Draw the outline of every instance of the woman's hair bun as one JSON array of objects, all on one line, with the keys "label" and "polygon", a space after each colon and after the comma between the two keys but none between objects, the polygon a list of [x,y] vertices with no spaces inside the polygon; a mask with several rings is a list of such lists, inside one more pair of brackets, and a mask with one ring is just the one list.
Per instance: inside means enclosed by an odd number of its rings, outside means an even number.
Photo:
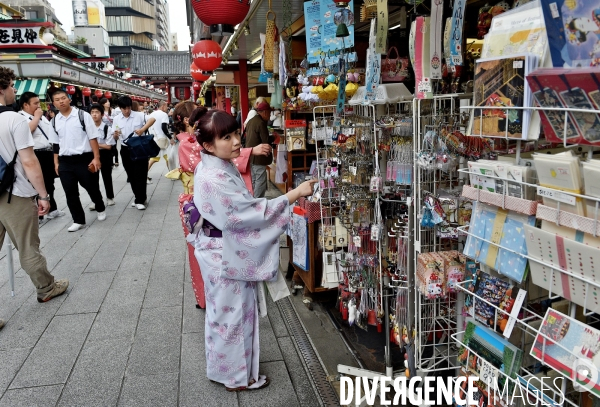
[{"label": "woman's hair bun", "polygon": [[205,115],[208,111],[207,107],[201,106],[193,110],[189,117],[189,122],[190,126],[194,127],[198,120]]}]

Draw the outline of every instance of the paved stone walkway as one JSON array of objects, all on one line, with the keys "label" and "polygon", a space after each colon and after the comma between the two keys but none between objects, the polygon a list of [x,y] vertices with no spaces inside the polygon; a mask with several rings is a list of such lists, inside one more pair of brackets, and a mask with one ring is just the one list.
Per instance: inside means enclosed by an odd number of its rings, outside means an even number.
[{"label": "paved stone walkway", "polygon": [[[121,166],[113,171],[117,205],[107,208],[107,221],[97,222],[94,212],[87,212],[88,228],[69,234],[66,229],[71,223],[60,181],[56,181],[58,206],[67,212],[67,216],[46,222],[40,229],[42,248],[54,277],[71,279],[67,294],[44,304],[37,303],[33,285],[19,265],[18,254],[14,251],[16,295],[11,298],[7,272],[6,247],[0,253],[0,317],[8,322],[0,334],[0,407],[33,406],[280,406],[320,406],[320,402],[277,306],[270,302],[268,317],[260,320],[261,352],[261,372],[271,376],[271,384],[267,389],[253,392],[229,393],[221,386],[209,382],[205,375],[204,336],[204,311],[196,309],[186,261],[186,249],[178,213],[177,197],[181,190],[180,183],[163,178],[166,168],[163,161],[152,168],[153,183],[148,185],[149,207],[143,212],[130,207],[133,196]],[[83,189],[81,195],[84,208],[91,202]]]}]

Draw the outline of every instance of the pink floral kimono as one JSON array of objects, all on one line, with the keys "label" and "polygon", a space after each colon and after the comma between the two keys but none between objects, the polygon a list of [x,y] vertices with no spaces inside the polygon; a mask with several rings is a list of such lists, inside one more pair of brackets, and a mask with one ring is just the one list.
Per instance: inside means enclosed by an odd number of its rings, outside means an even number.
[{"label": "pink floral kimono", "polygon": [[206,305],[205,336],[208,378],[231,387],[247,386],[252,379],[259,381],[259,326],[256,282],[270,280],[277,277],[279,262],[279,238],[289,223],[289,202],[285,195],[269,200],[252,196],[234,163],[203,153],[202,160],[196,169],[195,178],[194,203],[206,221],[222,232],[222,237],[209,237],[200,232],[195,242],[195,252],[205,280]]}]

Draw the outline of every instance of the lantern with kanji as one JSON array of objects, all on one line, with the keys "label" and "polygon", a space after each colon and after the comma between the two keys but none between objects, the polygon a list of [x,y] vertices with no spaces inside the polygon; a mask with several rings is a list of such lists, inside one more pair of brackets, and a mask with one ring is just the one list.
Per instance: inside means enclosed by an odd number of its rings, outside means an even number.
[{"label": "lantern with kanji", "polygon": [[68,85],[66,88],[66,90],[67,94],[71,95],[75,94],[76,91],[75,86],[71,85]]},{"label": "lantern with kanji", "polygon": [[87,96],[87,97],[91,96],[91,89],[87,87],[84,87],[82,90],[82,94],[83,96]]},{"label": "lantern with kanji", "polygon": [[250,8],[250,0],[192,0],[192,5],[196,14],[203,23],[210,26],[210,30],[212,35],[226,36],[234,33],[234,27],[242,22],[248,13]]},{"label": "lantern with kanji", "polygon": [[190,74],[193,79],[197,81],[203,82],[209,79],[210,78],[210,74],[209,72],[205,72],[200,69],[193,63],[190,66]]},{"label": "lantern with kanji", "polygon": [[202,85],[201,84],[200,82],[193,82],[192,87],[195,92],[199,91],[200,90]]},{"label": "lantern with kanji", "polygon": [[103,96],[104,92],[102,90],[98,89],[97,89],[94,94],[99,98],[101,98]]},{"label": "lantern with kanji", "polygon": [[111,99],[112,97],[112,93],[110,91],[106,91],[104,94],[104,97],[108,99]]},{"label": "lantern with kanji", "polygon": [[192,49],[192,55],[194,64],[200,69],[204,71],[212,71],[216,69],[221,65],[222,59],[222,52],[221,48],[217,42],[206,39],[197,42]]}]

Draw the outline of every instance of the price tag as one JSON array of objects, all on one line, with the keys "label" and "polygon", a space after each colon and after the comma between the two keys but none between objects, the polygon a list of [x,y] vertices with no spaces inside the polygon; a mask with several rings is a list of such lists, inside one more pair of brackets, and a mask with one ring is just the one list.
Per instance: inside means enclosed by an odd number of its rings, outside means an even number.
[{"label": "price tag", "polygon": [[462,65],[463,61],[462,55],[458,54],[459,55],[452,55],[451,57],[453,64],[454,65]]},{"label": "price tag", "polygon": [[481,362],[479,376],[480,380],[487,384],[490,389],[494,390],[498,390],[496,385],[498,381],[500,375],[499,370],[492,365],[483,358],[479,358],[480,362]]},{"label": "price tag", "polygon": [[571,205],[576,205],[576,197],[558,191],[546,189],[538,186],[537,189],[537,194],[543,198],[547,198],[564,203]]},{"label": "price tag", "polygon": [[552,18],[556,18],[555,19],[560,17],[560,14],[558,10],[557,4],[554,2],[552,3],[550,3],[549,6],[551,13]]},{"label": "price tag", "polygon": [[526,295],[526,291],[519,289],[518,293],[510,313],[510,316],[504,330],[503,334],[506,338],[510,338],[513,329],[517,318],[525,299]]},{"label": "price tag", "polygon": [[357,167],[355,166],[349,166],[349,170],[352,175],[356,175],[357,173]]},{"label": "price tag", "polygon": [[268,88],[268,92],[270,93],[274,93],[275,91],[275,80],[273,77],[269,77],[267,82]]},{"label": "price tag", "polygon": [[513,62],[513,69],[522,69],[523,67],[523,61],[521,60],[516,60],[514,61]]},{"label": "price tag", "polygon": [[225,96],[226,98],[230,98],[231,97],[230,94],[230,89],[229,87],[225,87]]},{"label": "price tag", "polygon": [[431,84],[431,80],[430,82],[429,78],[423,78],[423,80],[418,83],[418,92],[430,92],[432,91]]},{"label": "price tag", "polygon": [[353,236],[353,242],[356,247],[359,248],[361,247],[361,237],[359,236]]}]

